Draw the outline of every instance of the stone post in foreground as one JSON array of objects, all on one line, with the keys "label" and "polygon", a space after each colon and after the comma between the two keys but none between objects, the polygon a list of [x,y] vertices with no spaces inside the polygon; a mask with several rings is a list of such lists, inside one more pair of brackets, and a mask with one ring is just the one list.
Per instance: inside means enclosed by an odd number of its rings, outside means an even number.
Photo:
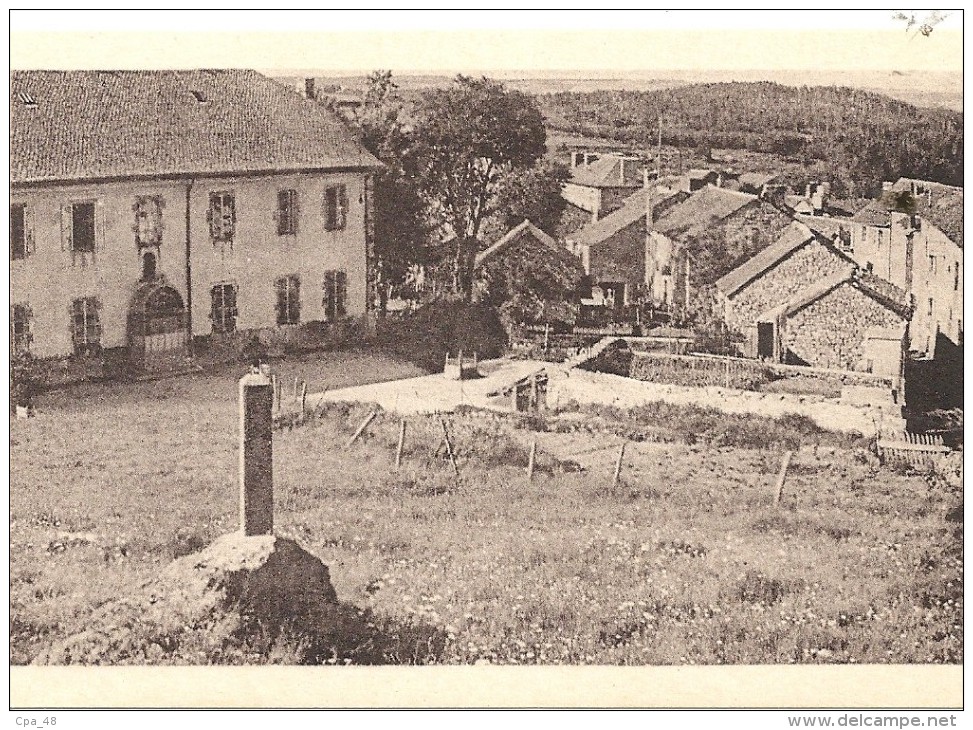
[{"label": "stone post in foreground", "polygon": [[240,436],[240,460],[239,471],[241,510],[241,531],[247,536],[273,534],[273,463],[272,430],[273,386],[271,378],[265,371],[253,371],[239,380]]}]

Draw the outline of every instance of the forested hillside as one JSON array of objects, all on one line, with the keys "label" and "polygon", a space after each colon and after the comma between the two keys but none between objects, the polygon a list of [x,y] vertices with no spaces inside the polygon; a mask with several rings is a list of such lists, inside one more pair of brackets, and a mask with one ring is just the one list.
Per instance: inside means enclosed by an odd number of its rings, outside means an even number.
[{"label": "forested hillside", "polygon": [[920,108],[881,95],[845,87],[796,87],[767,82],[735,82],[692,85],[651,91],[610,90],[582,93],[564,92],[538,96],[549,127],[579,134],[611,137],[629,144],[651,146],[656,142],[661,116],[663,144],[696,148],[743,149],[808,160],[826,159],[836,194],[873,194],[881,181],[909,176],[962,186],[963,114],[949,110]]}]

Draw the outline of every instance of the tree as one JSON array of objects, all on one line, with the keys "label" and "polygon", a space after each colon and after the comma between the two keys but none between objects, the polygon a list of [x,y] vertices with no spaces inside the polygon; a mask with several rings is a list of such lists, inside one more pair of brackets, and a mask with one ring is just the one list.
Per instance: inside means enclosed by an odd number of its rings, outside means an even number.
[{"label": "tree", "polygon": [[543,157],[537,164],[529,168],[515,168],[506,173],[498,182],[493,214],[482,224],[480,238],[487,243],[497,239],[526,219],[546,233],[554,234],[567,203],[561,194],[563,185],[571,175],[566,164]]},{"label": "tree", "polygon": [[472,294],[472,269],[483,222],[492,212],[500,181],[510,170],[531,166],[544,153],[546,137],[542,115],[532,97],[486,78],[476,79],[460,75],[449,88],[431,89],[421,95],[415,107],[415,138],[418,157],[421,161],[419,183],[448,244],[453,290],[469,300]]},{"label": "tree", "polygon": [[373,197],[376,285],[379,296],[379,314],[385,314],[389,294],[408,296],[409,276],[414,269],[427,263],[429,256],[428,240],[431,229],[427,206],[419,191],[417,161],[413,137],[404,120],[403,103],[390,71],[376,71],[369,75],[367,87],[355,119],[364,146],[385,164],[385,169],[375,176]]}]

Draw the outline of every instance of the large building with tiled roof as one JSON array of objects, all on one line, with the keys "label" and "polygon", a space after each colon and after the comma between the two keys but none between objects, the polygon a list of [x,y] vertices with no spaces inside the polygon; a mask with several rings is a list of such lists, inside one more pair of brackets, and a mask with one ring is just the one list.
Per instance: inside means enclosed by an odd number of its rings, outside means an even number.
[{"label": "large building with tiled roof", "polygon": [[601,156],[587,155],[579,160],[577,155],[573,155],[570,176],[562,188],[562,195],[568,203],[588,213],[591,217],[591,221],[596,221],[621,207],[626,199],[634,192],[643,185],[643,165],[637,158],[614,154],[606,154]]},{"label": "large building with tiled roof", "polygon": [[120,355],[138,367],[151,367],[184,354],[191,342],[204,336],[232,340],[248,329],[270,338],[298,338],[303,323],[329,323],[365,316],[368,300],[370,176],[381,166],[324,106],[256,72],[243,70],[185,71],[16,71],[11,74],[11,313],[13,346],[40,357]]}]

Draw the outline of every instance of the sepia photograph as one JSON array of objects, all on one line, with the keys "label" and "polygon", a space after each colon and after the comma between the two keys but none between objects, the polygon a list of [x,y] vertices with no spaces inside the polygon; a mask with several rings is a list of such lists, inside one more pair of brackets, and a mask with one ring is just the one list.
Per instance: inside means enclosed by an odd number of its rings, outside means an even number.
[{"label": "sepia photograph", "polygon": [[11,12],[9,80],[9,652],[12,707],[590,707],[961,708],[963,703],[963,10],[619,11],[279,11],[246,11],[214,26],[218,11]]}]

